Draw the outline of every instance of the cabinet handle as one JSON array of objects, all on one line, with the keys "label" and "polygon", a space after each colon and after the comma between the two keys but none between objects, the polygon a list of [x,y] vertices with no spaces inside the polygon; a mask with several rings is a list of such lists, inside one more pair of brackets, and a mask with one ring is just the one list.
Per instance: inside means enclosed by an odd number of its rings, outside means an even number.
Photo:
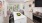
[{"label": "cabinet handle", "polygon": [[21,22],[20,21],[20,23],[21,23]]}]

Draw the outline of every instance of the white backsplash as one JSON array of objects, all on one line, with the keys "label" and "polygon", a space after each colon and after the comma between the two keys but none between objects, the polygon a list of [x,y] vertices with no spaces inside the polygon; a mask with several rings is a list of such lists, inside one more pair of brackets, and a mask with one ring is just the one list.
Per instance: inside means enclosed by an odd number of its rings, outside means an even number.
[{"label": "white backsplash", "polygon": [[42,7],[34,7],[33,10],[34,13],[37,11],[42,13]]}]

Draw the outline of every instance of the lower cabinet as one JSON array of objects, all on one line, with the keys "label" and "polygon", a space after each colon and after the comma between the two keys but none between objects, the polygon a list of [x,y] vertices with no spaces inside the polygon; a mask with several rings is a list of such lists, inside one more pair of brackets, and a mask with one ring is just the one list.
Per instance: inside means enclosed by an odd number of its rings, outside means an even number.
[{"label": "lower cabinet", "polygon": [[17,23],[20,23],[20,20],[16,20],[13,22]]},{"label": "lower cabinet", "polygon": [[38,17],[33,15],[33,21],[37,23],[42,23],[42,18]]},{"label": "lower cabinet", "polygon": [[15,20],[14,23],[27,23],[27,18],[20,18],[22,19]]}]

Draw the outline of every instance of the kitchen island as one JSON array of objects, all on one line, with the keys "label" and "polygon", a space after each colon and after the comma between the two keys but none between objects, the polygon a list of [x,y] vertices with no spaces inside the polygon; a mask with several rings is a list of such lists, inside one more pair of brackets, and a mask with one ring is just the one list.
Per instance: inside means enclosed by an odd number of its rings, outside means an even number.
[{"label": "kitchen island", "polygon": [[[23,15],[19,12],[13,12],[14,18],[14,23],[27,23],[27,17]],[[17,13],[20,13],[21,15],[22,16],[17,16]]]},{"label": "kitchen island", "polygon": [[[14,23],[27,23],[27,17],[20,13],[20,12],[13,12],[13,16],[10,20],[12,19],[12,18],[14,18]],[[17,13],[19,13],[22,15],[18,16],[17,16]],[[11,23],[13,23],[12,21]]]}]

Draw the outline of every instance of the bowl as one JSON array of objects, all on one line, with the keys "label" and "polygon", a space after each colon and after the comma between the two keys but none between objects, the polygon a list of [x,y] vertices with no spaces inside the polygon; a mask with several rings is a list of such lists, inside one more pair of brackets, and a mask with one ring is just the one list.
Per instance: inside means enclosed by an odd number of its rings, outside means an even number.
[{"label": "bowl", "polygon": [[17,13],[17,16],[21,16],[21,14],[19,13]]}]

